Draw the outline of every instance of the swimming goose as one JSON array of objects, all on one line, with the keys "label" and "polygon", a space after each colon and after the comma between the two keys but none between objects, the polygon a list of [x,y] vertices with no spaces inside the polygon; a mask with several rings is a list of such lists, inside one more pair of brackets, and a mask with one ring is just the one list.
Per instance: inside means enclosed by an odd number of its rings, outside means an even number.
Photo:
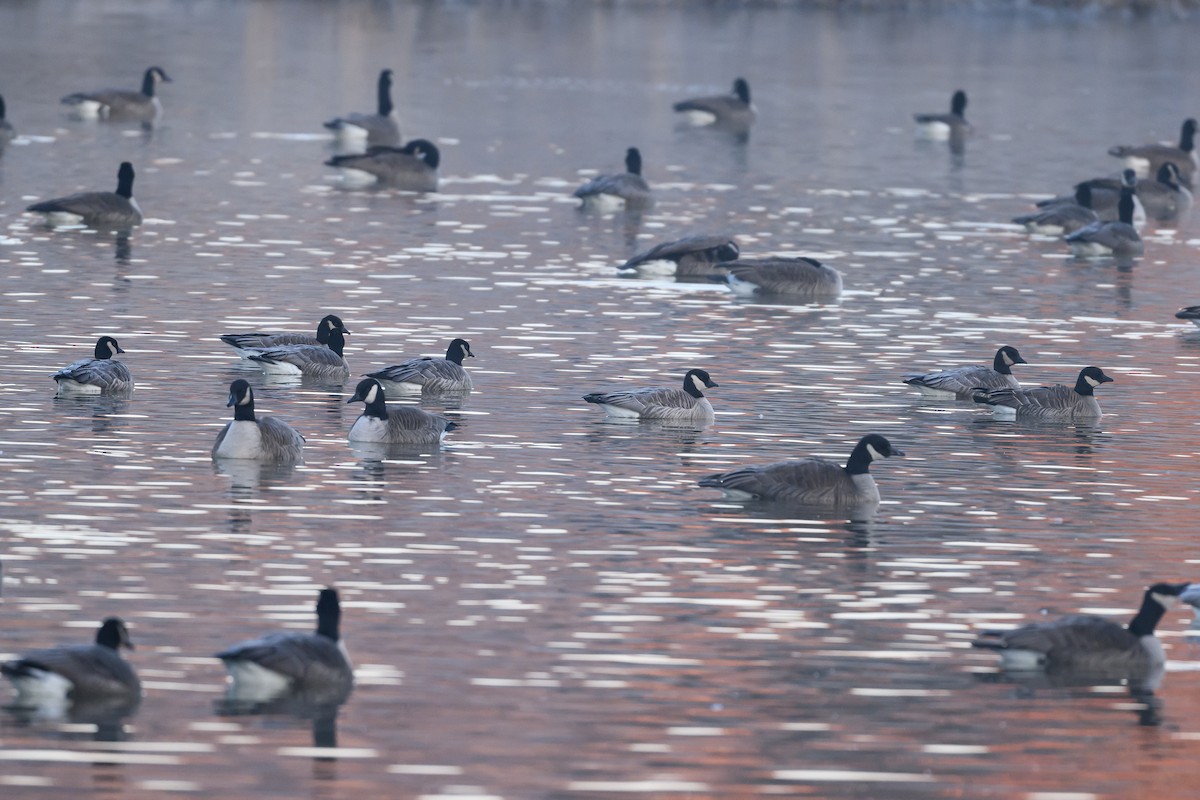
[{"label": "swimming goose", "polygon": [[603,174],[595,177],[574,191],[574,196],[581,199],[583,207],[601,209],[619,208],[623,207],[629,209],[648,207],[653,204],[653,198],[648,185],[641,175],[642,167],[642,159],[639,150],[633,146],[627,149],[625,158],[626,172],[617,174]]},{"label": "swimming goose", "polygon": [[971,644],[975,647],[998,651],[1005,669],[1017,671],[1041,669],[1084,672],[1136,674],[1152,670],[1163,665],[1165,658],[1161,643],[1155,636],[1155,629],[1165,612],[1182,601],[1190,603],[1200,602],[1200,584],[1182,583],[1178,584],[1156,583],[1145,591],[1140,609],[1126,627],[1101,617],[1085,615],[1070,615],[1051,622],[1029,624],[1012,630],[985,631]]},{"label": "swimming goose", "polygon": [[426,139],[414,139],[401,148],[379,145],[370,147],[364,154],[350,154],[333,156],[324,163],[339,169],[345,182],[361,185],[375,183],[404,190],[423,192],[435,192],[438,188],[438,169],[441,156],[436,145]]},{"label": "swimming goose", "polygon": [[349,377],[349,367],[343,356],[345,340],[343,336],[349,332],[342,326],[330,328],[325,345],[302,344],[273,347],[256,350],[247,357],[257,363],[266,374],[300,376],[341,381]]},{"label": "swimming goose", "polygon": [[119,345],[116,339],[110,336],[102,336],[97,340],[93,357],[75,361],[52,375],[57,385],[56,393],[61,396],[112,394],[119,395],[131,393],[133,389],[133,381],[129,370],[122,362],[115,360],[114,356],[125,352]]},{"label": "swimming goose", "polygon": [[1182,308],[1175,315],[1176,318],[1190,321],[1195,325],[1200,327],[1200,305],[1195,305]]},{"label": "swimming goose", "polygon": [[857,443],[844,467],[829,459],[818,457],[782,461],[760,466],[748,466],[732,471],[709,476],[698,481],[700,486],[721,489],[728,498],[738,500],[761,500],[808,505],[842,507],[876,504],[881,501],[878,488],[868,469],[874,459],[905,455],[880,434],[867,434]]},{"label": "swimming goose", "polygon": [[121,162],[118,172],[118,184],[115,192],[84,192],[40,202],[27,207],[25,211],[44,214],[48,225],[54,226],[85,225],[98,228],[126,228],[140,225],[143,220],[142,212],[132,193],[135,172],[130,162]]},{"label": "swimming goose", "polygon": [[1183,183],[1182,176],[1178,167],[1174,162],[1166,162],[1159,169],[1154,180],[1138,184],[1136,196],[1140,199],[1148,216],[1159,221],[1174,221],[1190,210],[1193,203],[1193,195]]},{"label": "swimming goose", "polygon": [[1103,415],[1094,393],[1095,387],[1114,380],[1097,367],[1089,366],[1081,370],[1074,387],[1060,384],[1027,389],[1007,388],[975,391],[971,397],[975,402],[991,406],[995,416],[1004,419],[1033,419],[1056,420],[1095,419]]},{"label": "swimming goose", "polygon": [[[1144,244],[1133,223],[1134,199],[1135,188],[1126,181],[1121,190],[1121,195],[1118,207],[1119,221],[1098,221],[1075,231],[1064,238],[1075,257],[1090,258],[1110,256],[1121,258],[1129,258],[1142,255],[1144,251]],[[1131,177],[1131,171],[1126,170],[1126,178]]]},{"label": "swimming goose", "polygon": [[1078,202],[1078,194],[1081,189],[1086,188],[1090,199],[1088,206],[1095,211],[1100,221],[1114,221],[1119,219],[1120,200],[1123,190],[1127,187],[1134,188],[1132,223],[1138,229],[1144,227],[1147,217],[1147,213],[1140,198],[1141,192],[1149,183],[1137,181],[1136,173],[1131,169],[1125,169],[1119,176],[1095,178],[1075,184],[1075,194],[1071,196],[1063,196],[1041,201],[1037,204],[1039,208],[1047,208],[1062,202]]},{"label": "swimming goose", "polygon": [[16,138],[16,133],[15,129],[7,119],[6,114],[6,106],[3,97],[0,95],[0,151],[9,142]]},{"label": "swimming goose", "polygon": [[369,114],[356,112],[324,122],[325,127],[334,131],[339,141],[346,145],[387,146],[399,146],[401,142],[398,118],[391,99],[391,93],[393,74],[391,69],[385,69],[380,72],[377,84],[377,113]]},{"label": "swimming goose", "polygon": [[262,332],[235,334],[225,334],[218,337],[225,343],[234,348],[243,359],[248,359],[260,350],[289,345],[325,345],[328,341],[330,332],[336,328],[340,328],[344,334],[350,333],[338,316],[330,314],[319,320],[315,335],[285,332]]},{"label": "swimming goose", "polygon": [[249,383],[241,378],[231,382],[227,405],[234,408],[234,419],[220,431],[212,448],[212,459],[249,459],[277,463],[294,463],[302,460],[305,440],[294,428],[279,419],[269,416],[255,417],[253,390]]},{"label": "swimming goose", "polygon": [[997,350],[991,367],[977,366],[965,366],[937,372],[904,376],[903,382],[918,389],[924,396],[948,399],[971,400],[976,389],[1019,388],[1019,383],[1010,370],[1013,365],[1029,363],[1019,354],[1016,348],[1006,345]]},{"label": "swimming goose", "polygon": [[31,652],[21,658],[0,665],[0,672],[12,682],[17,691],[17,706],[33,706],[66,700],[80,703],[94,698],[121,696],[136,697],[140,695],[140,682],[134,669],[119,653],[119,647],[133,648],[126,626],[120,618],[104,618],[92,645],[64,646]]},{"label": "swimming goose", "polygon": [[1197,130],[1197,121],[1190,117],[1182,125],[1178,146],[1157,143],[1139,146],[1122,145],[1111,147],[1107,153],[1124,160],[1127,166],[1136,170],[1139,177],[1145,178],[1156,175],[1163,163],[1174,162],[1179,169],[1184,184],[1191,189],[1196,170],[1200,164],[1195,145],[1195,137]]},{"label": "swimming goose", "polygon": [[162,106],[156,94],[156,85],[160,82],[172,82],[160,67],[154,66],[145,71],[140,92],[112,89],[89,92],[75,93],[62,98],[61,103],[70,106],[75,115],[82,118],[98,118],[153,121],[162,113]]},{"label": "swimming goose", "polygon": [[236,644],[216,654],[216,658],[221,659],[231,678],[230,695],[239,699],[264,702],[286,694],[328,690],[349,690],[353,683],[353,671],[340,632],[341,609],[337,590],[330,588],[320,590],[316,606],[317,626],[315,633],[279,632]]},{"label": "swimming goose", "polygon": [[918,125],[918,133],[925,138],[937,140],[944,140],[961,136],[971,131],[971,127],[964,117],[964,112],[967,105],[967,94],[962,90],[958,90],[952,95],[950,113],[922,113],[914,114],[914,118]]},{"label": "swimming goose", "polygon": [[388,394],[431,394],[466,393],[473,390],[472,378],[462,365],[463,357],[474,357],[466,340],[457,337],[449,345],[444,358],[430,357],[417,357],[366,375],[378,381]]},{"label": "swimming goose", "polygon": [[435,445],[441,443],[446,433],[458,426],[445,418],[408,405],[387,407],[385,391],[378,381],[370,377],[360,381],[348,403],[360,401],[365,403],[364,411],[356,420],[349,433],[349,441],[354,442],[412,445]]},{"label": "swimming goose", "polygon": [[585,402],[599,404],[610,418],[660,421],[669,424],[708,425],[714,423],[714,411],[703,390],[719,386],[704,369],[691,369],[684,375],[682,389],[651,387],[583,395]]},{"label": "swimming goose", "polygon": [[734,262],[716,264],[717,268],[727,270],[727,275],[713,275],[712,279],[726,284],[733,293],[742,297],[757,297],[767,295],[787,295],[813,299],[833,299],[839,296],[842,290],[842,276],[838,271],[813,258],[803,257],[776,257],[756,260],[741,260]]},{"label": "swimming goose", "polygon": [[622,271],[635,271],[640,275],[707,276],[713,273],[715,264],[737,260],[740,253],[736,240],[728,236],[693,236],[657,245],[649,250],[634,256],[618,269]]},{"label": "swimming goose", "polygon": [[685,113],[689,121],[697,125],[720,124],[745,126],[753,123],[757,112],[751,102],[750,90],[746,80],[739,77],[734,81],[731,93],[722,95],[698,97],[685,100],[675,103],[672,109],[676,112]]},{"label": "swimming goose", "polygon": [[1066,235],[1100,220],[1099,216],[1091,207],[1092,198],[1091,187],[1086,183],[1078,184],[1073,198],[1057,198],[1043,206],[1039,203],[1039,211],[1016,217],[1011,221],[1015,224],[1024,225],[1028,232],[1050,235]]}]

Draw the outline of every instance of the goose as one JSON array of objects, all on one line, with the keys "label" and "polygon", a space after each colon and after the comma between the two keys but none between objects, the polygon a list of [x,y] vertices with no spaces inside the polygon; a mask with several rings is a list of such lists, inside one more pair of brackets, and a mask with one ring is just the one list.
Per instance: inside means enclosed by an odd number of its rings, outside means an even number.
[{"label": "goose", "polygon": [[1100,220],[1095,210],[1091,207],[1092,199],[1091,187],[1086,183],[1078,184],[1073,198],[1055,198],[1053,202],[1043,206],[1039,202],[1039,211],[1013,218],[1012,223],[1025,226],[1027,232],[1051,235],[1066,235]]},{"label": "goose", "polygon": [[914,114],[914,118],[918,125],[918,133],[925,138],[937,140],[944,140],[962,136],[970,132],[971,127],[964,117],[964,112],[967,105],[967,96],[964,90],[958,90],[952,95],[950,113],[920,113]]},{"label": "goose", "polygon": [[731,94],[691,98],[675,103],[673,107],[673,111],[686,114],[690,122],[697,125],[720,124],[745,126],[752,123],[756,116],[756,108],[752,105],[749,86],[746,80],[739,77],[733,83]]},{"label": "goose", "polygon": [[639,150],[633,146],[627,149],[625,158],[626,172],[617,174],[603,174],[595,177],[574,191],[574,196],[581,199],[583,208],[607,209],[623,207],[627,209],[644,208],[653,204],[653,199],[648,185],[642,176],[642,158]]},{"label": "goose", "polygon": [[1176,312],[1175,317],[1179,319],[1188,320],[1198,327],[1200,327],[1200,305],[1195,305],[1182,308]]},{"label": "goose", "polygon": [[162,106],[156,94],[156,84],[172,81],[160,67],[152,66],[145,71],[140,92],[112,89],[75,93],[62,98],[61,103],[70,106],[74,114],[81,118],[98,118],[153,121],[162,113]]},{"label": "goose", "polygon": [[1011,630],[983,631],[972,646],[999,652],[1004,669],[1016,671],[1036,670],[1134,674],[1149,672],[1163,665],[1165,658],[1161,642],[1155,636],[1155,629],[1162,616],[1181,601],[1193,604],[1200,602],[1200,583],[1156,583],[1145,590],[1140,608],[1126,627],[1105,618],[1087,615],[1069,615],[1053,621],[1030,624]]},{"label": "goose", "polygon": [[735,262],[718,264],[717,268],[726,270],[728,274],[711,276],[713,280],[725,283],[734,294],[743,297],[756,297],[774,295],[786,295],[814,299],[833,299],[838,297],[842,290],[842,276],[838,271],[813,258],[803,257],[775,257],[758,260],[740,260]]},{"label": "goose", "polygon": [[372,114],[354,112],[342,117],[335,118],[324,123],[325,127],[334,131],[337,138],[344,145],[373,145],[397,146],[401,143],[398,116],[394,108],[391,97],[393,74],[391,69],[385,69],[380,72],[377,84],[377,112]]},{"label": "goose", "polygon": [[329,330],[325,345],[302,344],[288,345],[259,349],[249,355],[248,359],[258,364],[264,373],[276,375],[297,376],[344,381],[349,377],[349,367],[343,356],[345,340],[344,335],[349,333],[342,325]]},{"label": "goose", "polygon": [[378,381],[388,394],[422,394],[469,393],[474,389],[470,374],[462,367],[463,357],[475,357],[468,342],[457,337],[449,345],[444,358],[422,357],[414,358],[366,375]]},{"label": "goose", "polygon": [[691,369],[684,375],[682,389],[652,387],[601,393],[592,393],[582,396],[586,402],[600,405],[605,411],[607,417],[627,420],[658,421],[670,424],[711,425],[714,421],[714,411],[703,390],[707,388],[716,388],[720,385],[712,380],[708,372],[702,369]]},{"label": "goose", "polygon": [[341,609],[337,590],[325,587],[320,591],[316,605],[317,627],[315,633],[279,632],[236,644],[214,655],[223,662],[231,680],[229,695],[240,699],[265,702],[285,694],[332,690],[348,691],[354,680],[352,668],[340,632]]},{"label": "goose", "polygon": [[220,431],[212,448],[212,459],[247,459],[278,463],[294,463],[302,460],[305,438],[288,424],[271,416],[255,417],[253,392],[249,382],[239,378],[230,384],[227,407],[234,407],[234,419]]},{"label": "goose", "polygon": [[97,228],[128,228],[142,224],[143,218],[142,212],[132,193],[135,174],[131,162],[123,162],[119,165],[117,189],[113,192],[85,192],[35,203],[27,207],[25,211],[44,214],[47,225],[64,226],[84,225]]},{"label": "goose", "polygon": [[436,145],[425,139],[410,140],[403,148],[380,145],[372,146],[364,154],[349,154],[332,156],[325,164],[339,169],[345,182],[359,185],[375,183],[404,190],[422,192],[436,192],[438,188],[438,169],[440,162],[440,154]]},{"label": "goose", "polygon": [[51,376],[57,383],[57,396],[97,395],[104,394],[124,395],[133,391],[133,381],[127,366],[113,357],[125,352],[119,345],[116,339],[110,336],[101,336],[96,343],[93,357],[78,360],[59,370]]},{"label": "goose", "polygon": [[1159,221],[1174,221],[1189,211],[1193,203],[1193,195],[1184,184],[1178,166],[1173,162],[1166,162],[1159,169],[1154,180],[1138,184],[1136,196],[1140,198],[1148,216]]},{"label": "goose", "polygon": [[4,99],[0,95],[0,150],[17,136],[15,129],[7,119],[6,114],[6,107]]},{"label": "goose", "polygon": [[1139,146],[1123,145],[1114,146],[1107,151],[1110,155],[1123,159],[1128,167],[1135,169],[1139,177],[1146,178],[1156,174],[1164,162],[1172,162],[1176,164],[1181,174],[1182,182],[1190,189],[1193,185],[1193,179],[1197,168],[1200,164],[1195,145],[1195,137],[1197,130],[1197,123],[1195,119],[1189,118],[1183,122],[1178,146],[1157,143]]},{"label": "goose", "polygon": [[1059,420],[1096,419],[1103,415],[1094,393],[1095,387],[1114,380],[1097,367],[1089,366],[1081,370],[1073,387],[1060,384],[1026,389],[1013,388],[981,389],[972,394],[974,402],[991,406],[995,417],[1005,419],[1021,418],[1026,419]]},{"label": "goose", "polygon": [[[1064,238],[1075,257],[1090,258],[1110,256],[1129,258],[1142,255],[1144,251],[1144,244],[1133,223],[1134,197],[1135,187],[1126,182],[1121,191],[1118,221],[1098,221],[1075,231]],[[1130,176],[1130,171],[1126,171],[1126,177]]]},{"label": "goose", "polygon": [[97,632],[94,644],[63,646],[31,652],[18,659],[0,665],[0,672],[11,681],[17,692],[16,706],[27,707],[69,700],[76,703],[102,698],[140,696],[141,686],[135,670],[119,653],[119,647],[133,648],[125,623],[116,616],[104,619]]},{"label": "goose", "polygon": [[759,466],[749,466],[728,472],[711,475],[700,480],[699,486],[721,489],[728,498],[741,501],[758,500],[819,506],[838,507],[871,505],[881,502],[878,488],[868,469],[874,459],[905,455],[903,451],[896,448],[881,434],[868,434],[858,441],[844,467],[829,459],[814,456],[796,460],[787,460]]},{"label": "goose", "polygon": [[1131,169],[1125,169],[1119,176],[1095,178],[1075,184],[1075,194],[1068,196],[1061,196],[1041,201],[1036,205],[1044,209],[1065,202],[1078,202],[1078,193],[1084,188],[1088,189],[1089,206],[1096,214],[1100,221],[1114,221],[1119,219],[1120,199],[1125,188],[1130,186],[1136,190],[1133,196],[1133,212],[1131,222],[1137,229],[1144,227],[1147,217],[1147,212],[1140,198],[1141,191],[1150,184],[1145,182],[1139,183],[1135,172]]},{"label": "goose", "polygon": [[315,335],[285,332],[261,332],[220,335],[220,340],[234,348],[243,359],[248,359],[260,350],[289,345],[317,345],[324,346],[328,341],[330,332],[337,327],[345,334],[350,333],[338,316],[330,314],[323,317],[318,323]]},{"label": "goose", "polygon": [[354,423],[349,433],[349,441],[354,442],[411,445],[436,445],[442,441],[446,433],[455,429],[457,425],[443,417],[412,406],[401,406],[387,407],[385,390],[375,378],[366,378],[358,383],[354,394],[347,403],[364,402],[364,410]]},{"label": "goose", "polygon": [[947,399],[971,400],[975,391],[981,389],[1019,388],[1019,383],[1012,374],[1011,366],[1028,363],[1019,353],[1016,348],[1005,345],[997,350],[991,367],[970,365],[932,373],[905,375],[902,382],[919,390],[924,396]]},{"label": "goose", "polygon": [[730,236],[692,236],[660,244],[628,260],[619,269],[623,272],[634,272],[643,275],[706,276],[713,274],[714,264],[735,261],[741,252],[736,241]]}]

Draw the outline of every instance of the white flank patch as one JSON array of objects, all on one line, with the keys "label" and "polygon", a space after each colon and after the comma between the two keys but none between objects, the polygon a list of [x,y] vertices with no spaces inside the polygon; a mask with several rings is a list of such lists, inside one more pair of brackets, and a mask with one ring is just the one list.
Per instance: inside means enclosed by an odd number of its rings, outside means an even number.
[{"label": "white flank patch", "polygon": [[758,289],[758,285],[754,283],[740,279],[731,273],[727,278],[726,284],[734,294],[743,297],[752,297]]},{"label": "white flank patch", "polygon": [[68,379],[59,379],[57,382],[57,395],[62,396],[97,395],[102,393],[101,387],[97,385],[81,383]]},{"label": "white flank patch", "polygon": [[717,121],[717,116],[711,112],[693,109],[683,112],[685,118],[690,124],[699,126],[712,124]]},{"label": "white flank patch", "polygon": [[338,168],[343,184],[351,186],[369,186],[378,183],[379,180],[377,176],[369,172],[349,167],[342,166]]},{"label": "white flank patch", "polygon": [[933,140],[949,140],[951,133],[951,126],[944,122],[937,121],[933,122],[919,123],[918,128],[918,134],[923,138]]},{"label": "white flank patch", "polygon": [[588,195],[583,198],[583,206],[587,208],[602,212],[612,212],[623,210],[626,204],[625,199],[619,196],[605,193]]},{"label": "white flank patch", "polygon": [[620,419],[636,419],[640,418],[639,412],[634,410],[629,409],[613,405],[600,404],[605,411],[607,416]]},{"label": "white flank patch", "polygon": [[63,704],[73,687],[72,682],[57,673],[34,669],[30,676],[10,679],[18,693],[17,704],[24,706],[38,706]]},{"label": "white flank patch", "polygon": [[232,679],[232,685],[228,694],[231,699],[250,702],[265,702],[289,690],[290,682],[287,678],[256,663],[248,661],[231,661],[225,663]]},{"label": "white flank patch", "polygon": [[1072,252],[1075,256],[1085,258],[1092,258],[1108,256],[1112,254],[1112,249],[1108,247],[1098,243],[1090,241],[1073,241],[1069,243]]},{"label": "white flank patch", "polygon": [[676,274],[677,266],[676,262],[666,259],[658,259],[641,263],[635,268],[637,273],[644,276],[672,276]]},{"label": "white flank patch", "polygon": [[1019,671],[1027,671],[1039,669],[1043,662],[1043,656],[1039,652],[1028,650],[1013,649],[1000,651],[1003,667],[1008,670]]}]

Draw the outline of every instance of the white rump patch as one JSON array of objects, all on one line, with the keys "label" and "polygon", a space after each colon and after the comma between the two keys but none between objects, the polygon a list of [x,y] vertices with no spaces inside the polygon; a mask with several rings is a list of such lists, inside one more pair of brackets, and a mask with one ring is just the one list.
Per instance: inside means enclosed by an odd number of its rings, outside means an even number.
[{"label": "white rump patch", "polygon": [[339,166],[338,169],[342,183],[349,186],[370,186],[379,182],[378,176],[366,171],[344,166]]},{"label": "white rump patch", "polygon": [[927,139],[940,141],[949,139],[951,134],[951,126],[944,122],[938,121],[918,123],[918,135],[923,138]]},{"label": "white rump patch", "polygon": [[1003,669],[1017,671],[1029,671],[1041,668],[1044,664],[1044,655],[1036,651],[1016,649],[1009,649],[1000,651]]},{"label": "white rump patch", "polygon": [[98,395],[102,393],[102,387],[94,384],[80,383],[70,379],[57,379],[57,395],[62,396],[85,395]]},{"label": "white rump patch", "polygon": [[226,666],[232,679],[232,685],[228,694],[231,699],[253,702],[264,702],[285,693],[290,687],[291,683],[289,679],[254,662],[248,661],[227,661]]},{"label": "white rump patch", "polygon": [[717,116],[712,112],[695,109],[691,109],[682,113],[689,124],[698,126],[714,124],[717,120]]}]

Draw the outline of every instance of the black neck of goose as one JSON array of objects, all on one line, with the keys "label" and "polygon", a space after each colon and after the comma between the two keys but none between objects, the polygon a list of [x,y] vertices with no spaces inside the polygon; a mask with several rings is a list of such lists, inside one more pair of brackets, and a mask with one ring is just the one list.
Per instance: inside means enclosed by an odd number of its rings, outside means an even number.
[{"label": "black neck of goose", "polygon": [[378,114],[381,116],[387,116],[391,114],[394,108],[391,97],[391,85],[390,80],[386,76],[380,78],[377,89],[377,100]]},{"label": "black neck of goose", "polygon": [[850,475],[868,474],[872,458],[865,443],[860,442],[854,449],[849,458],[845,467],[845,471]]},{"label": "black neck of goose", "polygon": [[1084,375],[1080,374],[1073,390],[1081,396],[1090,396],[1094,395],[1094,387],[1089,383]]},{"label": "black neck of goose", "polygon": [[114,650],[118,650],[122,642],[121,632],[117,624],[110,621],[105,621],[99,629],[96,636],[95,643],[100,646]]},{"label": "black neck of goose", "polygon": [[1134,189],[1127,187],[1122,187],[1118,207],[1118,213],[1119,221],[1128,225],[1133,225],[1134,203]]},{"label": "black neck of goose", "polygon": [[1005,355],[1004,351],[997,351],[993,364],[993,370],[998,373],[1005,375],[1011,375],[1011,368],[1005,359]]},{"label": "black neck of goose", "polygon": [[1169,166],[1163,165],[1159,170],[1156,176],[1157,182],[1164,185],[1173,190],[1177,191],[1181,188],[1175,180],[1175,176]]},{"label": "black neck of goose", "polygon": [[963,116],[967,102],[966,95],[960,92],[955,94],[952,98],[951,111],[952,114],[959,117]]},{"label": "black neck of goose", "polygon": [[106,360],[112,358],[112,352],[107,342],[105,341],[99,341],[94,350],[94,358],[98,360]]},{"label": "black neck of goose", "polygon": [[1128,625],[1128,630],[1137,637],[1153,635],[1157,625],[1167,610],[1147,592],[1144,598],[1140,609]]},{"label": "black neck of goose", "polygon": [[343,333],[339,329],[334,329],[329,332],[326,345],[329,349],[339,356],[343,356],[345,341]]},{"label": "black neck of goose", "polygon": [[1180,149],[1189,153],[1194,149],[1195,145],[1194,141],[1196,130],[1196,125],[1185,124],[1181,132]]},{"label": "black neck of goose", "polygon": [[336,642],[340,639],[340,608],[336,600],[330,601],[323,596],[318,603],[318,622],[316,633]]},{"label": "black neck of goose", "polygon": [[1075,202],[1082,207],[1092,209],[1092,196],[1091,187],[1085,183],[1082,183],[1077,186],[1075,194]]},{"label": "black neck of goose", "polygon": [[740,80],[735,83],[734,90],[736,95],[741,102],[748,105],[751,103],[751,99],[750,90],[746,81]]},{"label": "black neck of goose", "polygon": [[464,352],[461,346],[452,344],[448,349],[446,353],[446,360],[461,366],[464,358]]},{"label": "black neck of goose", "polygon": [[131,168],[122,167],[119,171],[118,178],[118,185],[116,190],[116,194],[127,199],[132,198],[132,190],[134,179],[134,174]]},{"label": "black neck of goose", "polygon": [[642,169],[642,160],[640,154],[636,152],[627,153],[626,162],[626,171],[631,174],[640,176]]},{"label": "black neck of goose", "polygon": [[6,108],[4,99],[0,96],[0,121],[4,121],[6,118]]},{"label": "black neck of goose", "polygon": [[153,97],[155,92],[155,78],[153,69],[149,69],[145,72],[142,84],[141,93],[147,97]]},{"label": "black neck of goose", "polygon": [[366,402],[364,406],[363,415],[384,420],[388,420],[388,412],[384,393],[381,387],[375,394],[375,398],[371,402]]},{"label": "black neck of goose", "polygon": [[685,378],[683,386],[685,392],[695,398],[699,399],[704,397],[702,390],[697,386],[692,376],[688,374]]},{"label": "black neck of goose", "polygon": [[256,419],[253,399],[251,395],[246,403],[236,403],[234,406],[234,421],[245,421],[254,422]]}]

